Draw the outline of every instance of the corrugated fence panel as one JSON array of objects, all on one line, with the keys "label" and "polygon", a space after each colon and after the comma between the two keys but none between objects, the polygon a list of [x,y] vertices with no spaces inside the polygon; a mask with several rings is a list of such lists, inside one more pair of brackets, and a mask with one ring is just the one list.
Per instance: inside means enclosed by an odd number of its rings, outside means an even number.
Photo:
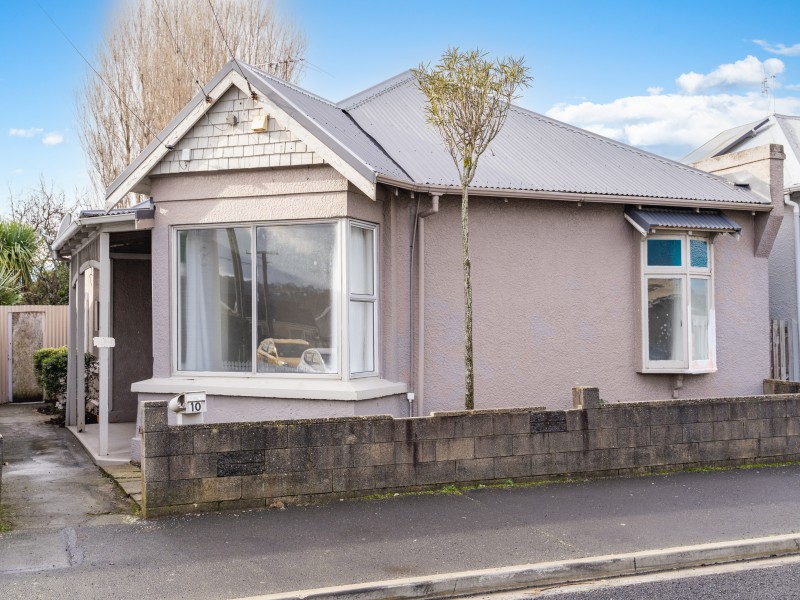
[{"label": "corrugated fence panel", "polygon": [[9,347],[9,314],[17,312],[37,312],[44,313],[45,328],[44,335],[44,347],[58,347],[67,345],[69,310],[67,305],[17,305],[13,306],[0,306],[0,403],[10,402],[8,373],[9,365],[9,357],[8,353]]}]

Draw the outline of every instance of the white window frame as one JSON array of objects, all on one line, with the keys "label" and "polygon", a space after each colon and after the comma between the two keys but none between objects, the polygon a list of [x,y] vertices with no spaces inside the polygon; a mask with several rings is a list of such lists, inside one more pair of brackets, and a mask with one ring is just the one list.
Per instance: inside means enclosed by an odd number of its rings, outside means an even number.
[{"label": "white window frame", "polygon": [[[690,231],[682,232],[669,231],[669,232],[651,234],[641,240],[640,262],[641,266],[640,278],[641,284],[641,333],[642,345],[641,349],[642,373],[665,373],[690,374],[711,373],[717,371],[716,358],[715,297],[714,288],[714,252],[713,235],[706,235]],[[683,360],[665,360],[661,361],[649,359],[648,282],[652,279],[679,279],[682,293],[681,316],[682,322],[686,324],[681,341],[683,348]],[[692,332],[691,289],[691,279],[708,279],[708,359],[696,360],[692,355],[693,341]],[[647,266],[647,248],[648,240],[671,240],[681,241],[681,266]],[[690,243],[692,239],[706,241],[708,249],[708,266],[704,268],[690,266]]]},{"label": "white window frame", "polygon": [[[344,343],[347,349],[347,367],[344,371],[350,379],[378,376],[380,356],[378,338],[378,332],[380,327],[378,305],[378,290],[380,285],[378,267],[378,256],[379,248],[378,229],[377,225],[353,219],[346,219],[342,221],[346,232],[342,237],[345,241],[346,252],[342,261],[347,262],[345,284],[344,306],[342,311],[345,319],[343,328],[348,334]],[[352,302],[372,303],[373,329],[373,367],[372,371],[354,372],[350,369],[349,323],[349,311]],[[373,234],[373,294],[356,294],[350,290],[349,264],[350,260],[350,232],[353,227],[371,230]]]},{"label": "white window frame", "polygon": [[[268,379],[331,380],[347,381],[356,378],[379,376],[380,355],[379,350],[379,281],[378,276],[379,228],[376,224],[345,218],[339,219],[291,220],[248,222],[228,222],[188,225],[171,226],[170,239],[171,266],[170,281],[171,309],[170,313],[171,325],[170,329],[171,367],[172,377],[220,377]],[[337,350],[339,356],[337,373],[257,373],[257,319],[251,316],[252,336],[251,372],[209,371],[189,371],[179,369],[180,343],[179,301],[178,280],[180,269],[180,262],[178,237],[180,232],[203,229],[247,228],[251,230],[251,256],[256,257],[257,228],[266,226],[330,223],[337,225],[337,243],[338,265],[333,279],[338,286],[332,291],[339,296],[339,326]],[[373,264],[374,294],[368,298],[373,304],[374,330],[373,334],[374,370],[367,372],[350,374],[349,365],[349,311],[351,296],[349,289],[349,237],[351,224],[374,231]],[[251,263],[252,296],[251,311],[257,308],[256,263],[254,259]],[[360,294],[353,298],[363,298]]]}]

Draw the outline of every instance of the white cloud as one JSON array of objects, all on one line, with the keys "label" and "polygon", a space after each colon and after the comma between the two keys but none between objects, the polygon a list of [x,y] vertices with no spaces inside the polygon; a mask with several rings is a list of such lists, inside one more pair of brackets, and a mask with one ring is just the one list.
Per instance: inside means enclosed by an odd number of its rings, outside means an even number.
[{"label": "white cloud", "polygon": [[10,128],[9,131],[9,136],[27,138],[31,138],[37,135],[44,130],[40,128],[20,129],[22,128]]},{"label": "white cloud", "polygon": [[684,73],[677,78],[676,82],[681,90],[689,94],[695,94],[706,91],[719,90],[727,88],[747,87],[760,85],[765,76],[777,75],[784,71],[785,65],[780,59],[773,58],[762,61],[751,55],[734,63],[724,64],[707,74],[701,74],[694,72]]},{"label": "white cloud", "polygon": [[61,133],[52,132],[47,134],[43,137],[42,142],[44,145],[53,146],[58,145],[64,142],[64,137]]},{"label": "white cloud", "polygon": [[771,44],[764,40],[753,40],[753,42],[769,53],[786,56],[800,56],[800,43],[789,46],[787,46],[781,43],[775,44]]},{"label": "white cloud", "polygon": [[[728,94],[694,95],[678,94],[666,94],[626,97],[603,104],[584,102],[577,104],[559,104],[547,111],[547,115],[610,138],[635,146],[656,148],[657,152],[678,158],[692,149],[701,145],[723,130],[757,120],[767,115],[769,110],[768,100],[759,93],[752,92],[744,95]],[[776,98],[776,112],[784,114],[800,114],[800,97]]]},{"label": "white cloud", "polygon": [[661,94],[664,90],[664,88],[663,87],[653,86],[654,87],[650,87],[646,88],[646,90],[649,94],[653,95],[657,95]]},{"label": "white cloud", "polygon": [[14,169],[9,173],[12,175],[17,175],[22,174],[25,172],[24,169],[18,168]]}]

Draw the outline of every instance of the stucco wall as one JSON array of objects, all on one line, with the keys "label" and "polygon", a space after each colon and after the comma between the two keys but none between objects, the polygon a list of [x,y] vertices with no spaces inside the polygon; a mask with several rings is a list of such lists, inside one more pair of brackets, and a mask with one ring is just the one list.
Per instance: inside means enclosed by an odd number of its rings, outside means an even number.
[{"label": "stucco wall", "polygon": [[[654,400],[671,398],[675,377],[636,374],[639,312],[637,259],[642,239],[623,218],[623,205],[576,204],[548,201],[471,198],[472,249],[475,323],[476,408],[504,407],[535,403],[563,409],[568,390],[575,385],[600,385],[607,401]],[[170,376],[170,280],[169,225],[197,223],[264,221],[273,219],[353,217],[380,224],[381,377],[411,384],[410,296],[409,250],[413,229],[413,217],[419,200],[405,192],[374,202],[359,194],[329,166],[317,166],[253,172],[202,174],[154,178],[153,196],[157,204],[156,225],[153,231],[154,377]],[[769,369],[767,260],[754,257],[754,218],[749,212],[728,212],[743,228],[741,240],[719,235],[715,242],[715,278],[718,373],[685,377],[680,397],[756,394]],[[425,412],[460,409],[463,401],[462,330],[463,317],[459,198],[443,197],[440,212],[426,219],[426,278]],[[420,208],[427,208],[430,199],[424,195]]]},{"label": "stucco wall", "polygon": [[[473,276],[476,408],[516,406],[532,402],[563,409],[567,390],[576,385],[599,385],[608,401],[656,400],[672,397],[673,375],[643,375],[635,372],[639,315],[637,257],[642,237],[624,220],[622,205],[572,204],[546,201],[471,199],[472,272]],[[767,260],[753,257],[753,218],[748,212],[728,212],[743,228],[740,241],[720,235],[714,243],[718,373],[685,377],[679,397],[756,394],[769,368]],[[442,201],[440,213],[426,220],[426,339],[425,412],[458,409],[463,404],[462,329],[462,275],[460,251],[459,200],[448,197]]]},{"label": "stucco wall", "polygon": [[796,276],[794,250],[793,211],[788,205],[785,209],[785,215],[769,259],[770,313],[770,319],[797,319],[796,288]]}]

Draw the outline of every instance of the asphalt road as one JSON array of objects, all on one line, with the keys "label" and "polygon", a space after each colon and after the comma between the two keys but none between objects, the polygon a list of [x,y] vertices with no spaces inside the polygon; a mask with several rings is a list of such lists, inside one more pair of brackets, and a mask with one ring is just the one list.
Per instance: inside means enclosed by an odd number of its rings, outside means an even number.
[{"label": "asphalt road", "polygon": [[652,576],[615,580],[607,580],[591,584],[540,591],[535,590],[470,598],[473,600],[528,600],[550,598],[554,600],[674,600],[686,599],[723,600],[783,600],[800,599],[800,560],[794,558],[787,560],[749,563],[710,569],[695,569],[690,571],[660,574]]}]

